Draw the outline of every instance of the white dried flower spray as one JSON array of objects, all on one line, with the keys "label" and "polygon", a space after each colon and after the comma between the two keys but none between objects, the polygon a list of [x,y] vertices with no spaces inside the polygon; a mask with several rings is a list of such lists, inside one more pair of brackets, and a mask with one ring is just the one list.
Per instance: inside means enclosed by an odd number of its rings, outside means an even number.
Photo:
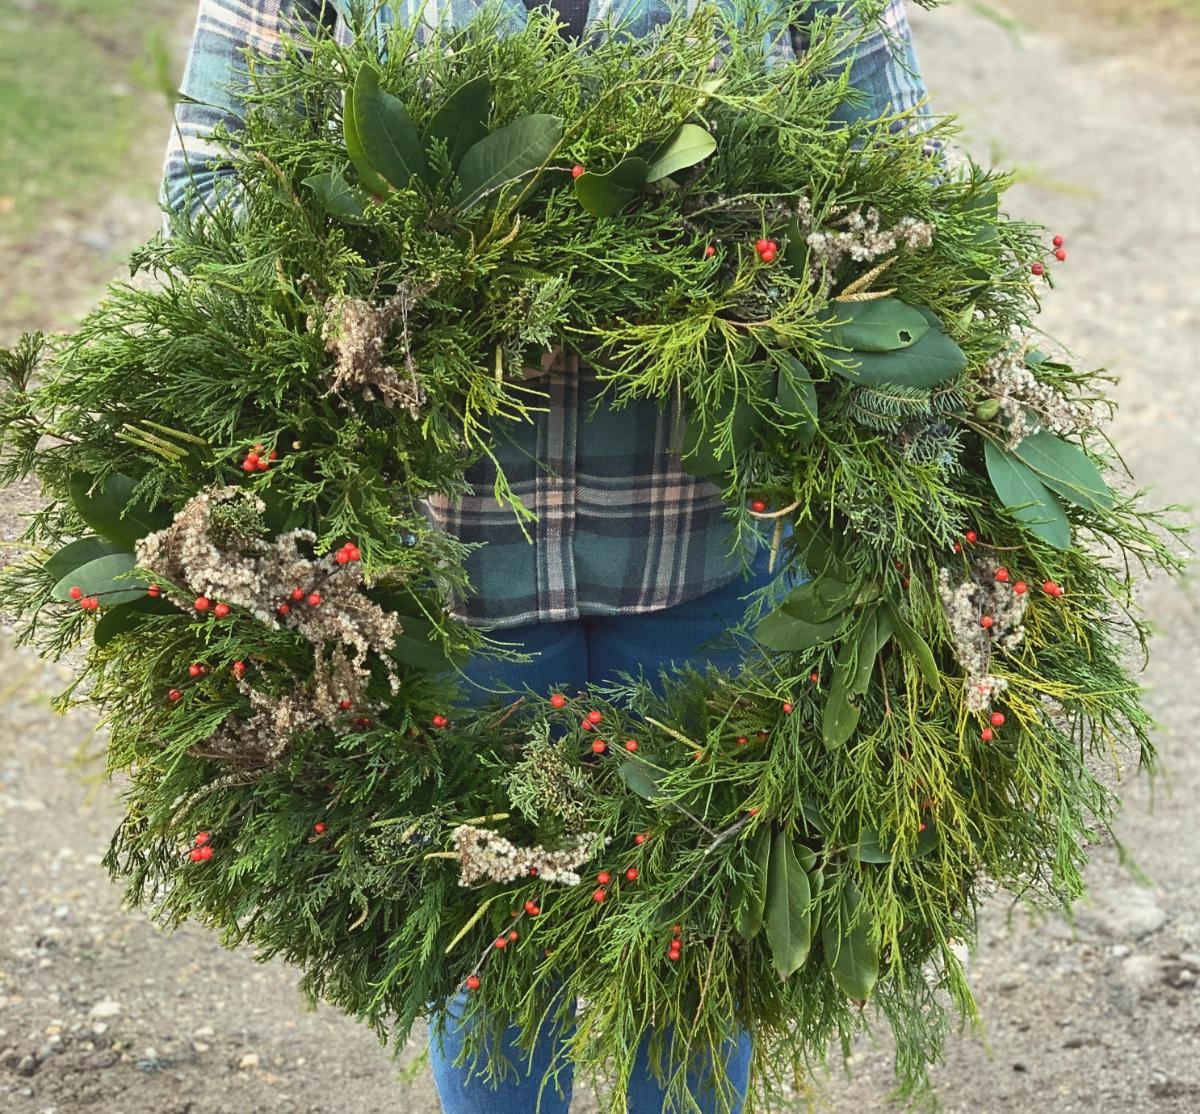
[{"label": "white dried flower spray", "polygon": [[494,830],[462,824],[451,833],[461,862],[460,886],[470,886],[483,882],[504,882],[526,877],[534,869],[540,882],[574,885],[582,881],[577,870],[608,842],[595,833],[583,833],[570,837],[563,848],[552,851],[539,846],[519,847]]}]

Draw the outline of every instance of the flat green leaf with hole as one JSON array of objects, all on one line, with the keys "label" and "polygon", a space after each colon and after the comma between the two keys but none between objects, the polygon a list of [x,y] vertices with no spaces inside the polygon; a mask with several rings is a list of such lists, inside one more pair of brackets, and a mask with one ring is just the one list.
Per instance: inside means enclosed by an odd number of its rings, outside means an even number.
[{"label": "flat green leaf with hole", "polygon": [[955,378],[966,368],[967,359],[961,348],[941,330],[930,328],[920,340],[907,347],[881,352],[859,351],[845,352],[831,348],[824,349],[832,372],[858,385],[872,387],[892,385],[927,389],[939,386]]},{"label": "flat green leaf with hole", "polygon": [[740,935],[747,939],[753,939],[762,930],[767,893],[768,874],[771,843],[769,826],[763,825],[751,838],[749,850],[750,873],[740,880],[733,897],[735,926]]},{"label": "flat green leaf with hole", "polygon": [[821,933],[825,962],[839,988],[854,1002],[865,1002],[869,997],[879,976],[879,958],[877,946],[872,942],[869,910],[864,899],[852,880],[847,877],[830,908],[823,910]]},{"label": "flat green leaf with hole", "polygon": [[829,344],[859,352],[886,353],[910,347],[920,341],[930,331],[930,323],[919,310],[895,298],[882,298],[858,303],[839,303],[829,309],[828,316],[832,323],[829,330]]},{"label": "flat green leaf with hole", "polygon": [[301,182],[310,190],[327,213],[336,218],[351,223],[361,223],[365,217],[365,211],[361,202],[344,178],[340,171],[330,171],[325,173],[310,175]]},{"label": "flat green leaf with hole", "polygon": [[139,539],[164,527],[170,523],[172,516],[165,508],[152,508],[142,499],[134,499],[135,481],[120,474],[109,475],[99,486],[94,486],[91,477],[81,473],[74,473],[68,481],[68,489],[72,503],[84,522],[101,537],[131,551]]},{"label": "flat green leaf with hole", "polygon": [[487,75],[479,75],[460,86],[440,105],[426,126],[423,138],[425,149],[429,150],[434,141],[442,141],[446,146],[451,166],[458,168],[467,150],[487,135],[487,122],[491,101],[491,84]]},{"label": "flat green leaf with hole", "polygon": [[698,163],[711,154],[716,148],[716,141],[708,131],[696,124],[685,123],[662,144],[650,159],[645,178],[645,182],[654,182]]},{"label": "flat green leaf with hole", "polygon": [[84,596],[97,596],[102,607],[111,607],[145,597],[148,581],[138,578],[129,578],[128,574],[135,568],[136,560],[133,554],[124,552],[99,557],[71,571],[56,583],[51,593],[52,598],[61,601],[71,601],[70,588],[79,587]]},{"label": "flat green leaf with hole", "polygon": [[990,439],[984,441],[985,461],[989,477],[1002,504],[1032,533],[1057,549],[1068,550],[1071,544],[1071,531],[1070,524],[1060,503],[1028,466]]},{"label": "flat green leaf with hole", "polygon": [[1024,438],[1012,451],[1013,455],[1033,471],[1045,486],[1067,501],[1086,510],[1098,513],[1110,510],[1113,504],[1112,493],[1097,467],[1082,449],[1048,431],[1041,430]]},{"label": "flat green leaf with hole", "polygon": [[810,950],[812,938],[811,891],[809,879],[793,848],[791,836],[781,831],[774,834],[771,844],[768,871],[764,926],[774,965],[781,978],[786,979],[802,966]]},{"label": "flat green leaf with hole", "polygon": [[647,165],[644,159],[629,156],[610,171],[602,173],[587,171],[574,180],[574,190],[584,210],[594,217],[606,217],[614,215],[632,199],[646,182]]},{"label": "flat green leaf with hole", "polygon": [[465,152],[459,167],[459,204],[465,206],[474,203],[487,193],[537,170],[552,154],[562,135],[562,122],[558,117],[547,114],[533,114],[513,121],[475,143]]},{"label": "flat green leaf with hole", "polygon": [[380,88],[376,71],[370,65],[361,65],[357,74],[351,96],[354,125],[357,140],[368,163],[396,188],[407,188],[414,177],[428,181],[429,171],[419,135],[403,102]]}]

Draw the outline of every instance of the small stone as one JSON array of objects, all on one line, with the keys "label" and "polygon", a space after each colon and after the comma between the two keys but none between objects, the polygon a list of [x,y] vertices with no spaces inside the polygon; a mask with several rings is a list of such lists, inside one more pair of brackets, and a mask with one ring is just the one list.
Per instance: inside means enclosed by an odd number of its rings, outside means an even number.
[{"label": "small stone", "polygon": [[91,1026],[91,1032],[96,1036],[100,1036],[107,1032],[109,1027],[107,1023],[102,1022],[98,1022]]},{"label": "small stone", "polygon": [[1157,957],[1145,955],[1132,955],[1123,961],[1120,968],[1122,977],[1133,986],[1144,989],[1150,987],[1158,981],[1161,973],[1161,966]]},{"label": "small stone", "polygon": [[1112,946],[1111,951],[1114,958],[1123,959],[1131,955],[1132,950],[1129,946],[1122,944],[1117,944]]},{"label": "small stone", "polygon": [[1105,935],[1119,939],[1139,939],[1160,930],[1167,923],[1167,914],[1158,904],[1153,892],[1141,886],[1127,885],[1102,892],[1096,896],[1095,905],[1077,910],[1076,922],[1080,929],[1095,935]]},{"label": "small stone", "polygon": [[201,1054],[208,1052],[212,1046],[202,1041],[192,1041],[192,1048],[196,1053]]},{"label": "small stone", "polygon": [[239,1070],[248,1070],[257,1068],[260,1062],[260,1058],[258,1054],[254,1053],[247,1053],[240,1058],[238,1065]]},{"label": "small stone", "polygon": [[1200,972],[1200,953],[1186,951],[1180,954],[1179,959],[1180,963],[1192,970]]},{"label": "small stone", "polygon": [[34,1056],[26,1054],[18,1063],[17,1068],[17,1073],[22,1076],[29,1076],[33,1075],[37,1068],[37,1061]]},{"label": "small stone", "polygon": [[95,1003],[91,1008],[88,1015],[94,1018],[109,1018],[117,1016],[122,1012],[122,1008],[120,1004],[110,999],[105,999]]},{"label": "small stone", "polygon": [[202,1038],[210,1038],[215,1035],[215,1031],[213,1027],[209,1026],[202,1026],[193,1031],[194,1036]]}]

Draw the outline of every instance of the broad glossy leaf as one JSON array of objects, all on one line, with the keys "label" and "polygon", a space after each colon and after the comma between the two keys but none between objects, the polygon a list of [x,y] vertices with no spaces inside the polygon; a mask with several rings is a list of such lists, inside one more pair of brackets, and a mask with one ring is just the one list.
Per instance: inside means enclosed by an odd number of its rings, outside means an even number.
[{"label": "broad glossy leaf", "polygon": [[422,616],[399,615],[402,631],[394,640],[389,655],[399,663],[430,672],[442,672],[452,667],[454,659],[446,654],[442,644],[438,641],[432,624]]},{"label": "broad glossy leaf", "polygon": [[1013,455],[991,440],[986,438],[984,445],[986,467],[993,486],[1001,502],[1031,533],[1059,549],[1069,549],[1071,544],[1071,529],[1063,508],[1034,472]]},{"label": "broad glossy leaf", "polygon": [[655,799],[659,795],[658,782],[663,773],[646,762],[628,758],[621,761],[618,772],[630,790],[640,797],[649,800]]},{"label": "broad glossy leaf", "polygon": [[[742,451],[752,443],[765,420],[761,412],[750,400],[748,393],[744,389],[739,392],[737,403],[732,403],[733,414],[730,432],[734,452],[727,451],[718,454],[712,443],[712,426],[705,431],[697,419],[689,416],[684,427],[681,446],[681,460],[684,470],[696,475],[713,476],[732,470],[735,454]],[[726,392],[711,408],[718,416],[728,409],[730,392]],[[761,366],[756,369],[749,369],[752,375],[767,375],[771,369]]]},{"label": "broad glossy leaf", "polygon": [[871,940],[869,911],[860,892],[851,880],[847,879],[841,888],[833,909],[826,908],[822,916],[821,933],[826,963],[836,983],[851,1000],[862,1003],[868,999],[878,978],[879,960],[877,947]]},{"label": "broad glossy leaf", "polygon": [[940,685],[940,674],[931,648],[922,636],[903,618],[895,604],[889,602],[887,606],[889,610],[889,618],[897,639],[907,654],[913,657],[923,678],[931,687],[936,688]]},{"label": "broad glossy leaf", "polygon": [[775,401],[780,410],[801,420],[800,427],[793,433],[799,445],[810,445],[816,434],[818,425],[818,397],[808,369],[795,356],[785,353],[776,357],[777,369],[777,387]]},{"label": "broad glossy leaf", "polygon": [[893,631],[890,615],[880,604],[865,612],[859,626],[855,656],[856,660],[856,671],[849,685],[849,696],[860,696],[867,693],[879,653],[891,638]]},{"label": "broad glossy leaf", "polygon": [[326,211],[333,217],[352,223],[362,222],[365,217],[363,206],[341,173],[336,170],[323,173],[311,175],[303,180],[303,184],[308,187]]},{"label": "broad glossy leaf", "polygon": [[812,936],[811,907],[811,889],[808,877],[797,857],[790,837],[782,830],[773,836],[770,853],[764,925],[775,968],[784,980],[803,965],[811,946]]},{"label": "broad glossy leaf", "polygon": [[55,600],[70,601],[70,588],[78,586],[85,596],[97,596],[102,607],[109,607],[143,598],[149,582],[139,578],[128,578],[127,574],[136,566],[134,554],[122,552],[99,557],[72,571],[56,583],[51,594]]},{"label": "broad glossy leaf", "polygon": [[1014,455],[1036,473],[1043,484],[1061,497],[1086,510],[1098,513],[1110,510],[1113,504],[1112,493],[1096,466],[1082,449],[1048,431],[1042,430],[1024,438],[1013,451]]},{"label": "broad glossy leaf", "polygon": [[770,827],[764,824],[752,838],[749,853],[751,873],[738,886],[735,898],[735,928],[746,939],[752,939],[761,931],[766,903],[769,861],[771,848]]},{"label": "broad glossy leaf", "polygon": [[856,674],[855,640],[846,638],[834,663],[832,681],[823,711],[822,730],[824,744],[827,749],[833,749],[846,743],[852,736],[859,722],[861,711],[857,704],[853,702],[850,690]]},{"label": "broad glossy leaf", "polygon": [[427,124],[424,135],[424,143],[427,151],[434,140],[442,140],[446,145],[451,165],[457,168],[468,149],[487,135],[487,122],[491,99],[491,85],[487,75],[479,75],[455,90],[437,110]]},{"label": "broad glossy leaf", "polygon": [[140,599],[119,605],[103,611],[93,630],[93,641],[97,648],[104,648],[116,637],[136,628],[150,615],[178,614],[177,610],[165,600],[148,597],[143,593]]},{"label": "broad glossy leaf", "polygon": [[128,548],[102,538],[92,537],[85,537],[69,543],[48,558],[43,567],[49,577],[58,580],[66,576],[75,569],[100,557],[118,553],[129,552]]},{"label": "broad glossy leaf", "polygon": [[352,104],[356,133],[367,161],[397,188],[408,188],[413,177],[428,181],[429,171],[418,133],[403,102],[379,88],[377,72],[370,65],[362,65],[357,74],[352,94]]},{"label": "broad glossy leaf", "polygon": [[653,182],[694,165],[710,155],[716,149],[716,141],[708,131],[696,124],[686,123],[664,142],[651,158],[644,181]]},{"label": "broad glossy leaf", "polygon": [[854,602],[856,591],[851,586],[827,576],[821,576],[804,583],[792,590],[778,606],[793,617],[814,625],[825,623],[843,614]]},{"label": "broad glossy leaf", "polygon": [[885,353],[910,347],[921,340],[930,330],[930,324],[919,310],[895,298],[885,298],[865,302],[838,304],[829,310],[830,318],[837,323],[830,326],[830,344],[859,352]]},{"label": "broad glossy leaf", "polygon": [[644,159],[629,156],[610,171],[602,173],[586,172],[574,180],[575,193],[586,212],[595,217],[607,217],[616,213],[631,200],[646,182],[647,165]]},{"label": "broad glossy leaf", "polygon": [[91,477],[76,472],[70,479],[68,485],[71,501],[85,523],[103,538],[116,543],[126,550],[132,550],[137,540],[166,526],[171,520],[170,512],[164,509],[151,508],[142,500],[134,500],[135,481],[125,476],[117,474],[109,475],[99,487],[93,489]]},{"label": "broad glossy leaf", "polygon": [[354,119],[353,102],[353,93],[348,91],[343,109],[343,135],[348,157],[355,168],[364,187],[379,198],[389,193],[390,187],[387,181],[370,162],[363,147]]},{"label": "broad glossy leaf", "polygon": [[832,371],[856,384],[866,386],[881,386],[896,385],[915,388],[932,388],[952,380],[965,369],[967,362],[965,354],[953,340],[943,332],[931,327],[920,340],[908,347],[886,352],[844,352],[829,348],[824,351],[831,361],[830,367]]},{"label": "broad glossy leaf", "polygon": [[459,201],[462,205],[472,204],[487,192],[535,171],[551,156],[561,137],[562,123],[558,117],[546,114],[534,114],[516,120],[488,135],[471,146],[463,156],[459,169],[460,190]]},{"label": "broad glossy leaf", "polygon": [[818,832],[824,834],[828,834],[828,829],[817,801],[811,797],[801,798],[800,805],[801,812],[806,822]]},{"label": "broad glossy leaf", "polygon": [[857,841],[846,848],[847,855],[853,860],[876,864],[885,864],[892,862],[893,854],[890,847],[885,847],[879,833],[872,829],[864,829],[859,835]]},{"label": "broad glossy leaf", "polygon": [[835,637],[845,624],[840,616],[827,622],[816,624],[806,622],[778,608],[765,616],[755,627],[754,636],[756,640],[769,649],[788,652],[796,652],[808,650]]}]

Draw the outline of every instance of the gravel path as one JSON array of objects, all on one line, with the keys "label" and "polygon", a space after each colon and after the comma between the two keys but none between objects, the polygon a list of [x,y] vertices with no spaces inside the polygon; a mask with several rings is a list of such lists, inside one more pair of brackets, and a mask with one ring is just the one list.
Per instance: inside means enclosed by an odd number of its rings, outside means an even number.
[{"label": "gravel path", "polygon": [[[57,720],[47,705],[64,676],[0,641],[0,900],[8,914],[0,919],[0,1109],[13,1114],[263,1114],[371,1110],[437,1114],[426,1072],[406,1091],[395,1080],[396,1067],[370,1034],[328,1009],[303,1013],[289,970],[221,950],[208,932],[190,925],[170,935],[121,905],[97,864],[117,816],[114,789],[98,778],[100,745],[83,714]],[[961,113],[967,146],[980,158],[1027,168],[1009,208],[1066,234],[1072,256],[1046,306],[1046,324],[1090,362],[1104,362],[1121,376],[1117,438],[1138,478],[1163,500],[1200,505],[1200,406],[1191,358],[1200,338],[1200,213],[1194,201],[1200,165],[1200,98],[1193,83],[1147,64],[1130,42],[1066,20],[1015,42],[1006,32],[964,6],[916,20],[922,58],[936,104]],[[1198,606],[1195,585],[1149,584],[1144,599],[1161,632],[1145,684],[1159,719],[1167,776],[1154,785],[1131,781],[1119,836],[1153,884],[1136,885],[1112,848],[1097,848],[1088,876],[1093,896],[1072,928],[1058,921],[1033,925],[998,900],[987,907],[972,973],[983,1019],[982,1032],[957,1038],[933,1078],[946,1114],[987,1114],[1030,1109],[1058,1114],[1196,1114],[1200,1109],[1200,874],[1194,801],[1200,793],[1200,758],[1188,729],[1200,713]],[[817,1081],[816,1108],[823,1111],[883,1112],[890,1071],[887,1048],[866,1046],[855,1055],[850,1081],[835,1073]],[[154,227],[152,211],[120,226],[131,238]],[[1037,0],[1003,0],[1003,10],[1040,15]],[[576,1114],[595,1111],[588,1095],[578,1096]],[[72,304],[86,302],[85,290],[72,289]]]}]

